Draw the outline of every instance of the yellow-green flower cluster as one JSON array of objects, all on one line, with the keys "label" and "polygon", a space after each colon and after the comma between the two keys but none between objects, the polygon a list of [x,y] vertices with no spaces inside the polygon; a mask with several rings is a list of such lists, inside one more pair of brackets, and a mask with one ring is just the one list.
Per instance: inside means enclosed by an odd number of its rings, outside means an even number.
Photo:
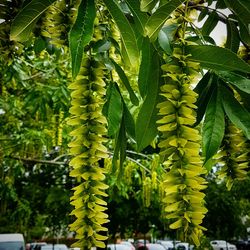
[{"label": "yellow-green flower cluster", "polygon": [[71,176],[77,178],[80,184],[74,188],[74,193],[71,199],[71,204],[75,207],[72,213],[76,218],[75,222],[70,225],[71,230],[76,232],[76,238],[79,240],[73,245],[84,249],[89,249],[94,246],[99,247],[105,247],[104,241],[107,237],[99,233],[108,229],[102,225],[108,222],[108,215],[104,212],[107,208],[107,203],[102,199],[108,195],[104,192],[108,187],[105,183],[105,171],[104,167],[100,165],[100,160],[108,156],[106,147],[103,145],[107,140],[103,137],[106,133],[106,120],[102,113],[103,97],[105,93],[105,83],[103,79],[104,69],[100,63],[91,58],[84,58],[80,72],[75,81],[68,86],[72,91],[71,95],[72,99],[70,111],[71,117],[68,123],[75,128],[71,133],[73,140],[69,145],[72,158],[69,165],[73,168],[70,174]]},{"label": "yellow-green flower cluster", "polygon": [[241,130],[239,130],[236,126],[229,122],[228,121],[227,125],[224,138],[222,144],[223,145],[221,151],[217,154],[216,158],[221,168],[217,173],[219,178],[225,180],[227,189],[230,190],[235,180],[241,180],[247,177],[248,162],[249,158],[248,154],[249,154],[248,144]]},{"label": "yellow-green flower cluster", "polygon": [[45,17],[43,18],[42,29],[41,33],[46,37],[50,38],[51,40],[50,42],[56,46],[56,47],[61,48],[62,45],[66,45],[68,40],[67,38],[68,36],[68,32],[73,21],[74,20],[77,13],[75,9],[74,10],[74,5],[67,0],[59,0],[61,1],[57,1],[48,8],[45,13]]},{"label": "yellow-green flower cluster", "polygon": [[200,137],[198,129],[193,127],[196,120],[195,104],[197,96],[190,86],[192,79],[196,77],[197,64],[188,61],[188,56],[183,55],[182,48],[175,48],[172,56],[168,62],[162,66],[165,78],[165,82],[161,88],[162,102],[158,104],[160,118],[158,129],[161,133],[161,142],[158,144],[161,149],[161,155],[163,159],[163,163],[166,173],[163,179],[165,194],[163,201],[165,205],[165,217],[171,220],[170,229],[176,229],[180,239],[194,242],[197,245],[199,245],[199,239],[204,229],[201,225],[202,221],[207,210],[204,206],[204,193],[201,192],[206,186],[206,182],[201,175],[205,173],[200,156]]}]

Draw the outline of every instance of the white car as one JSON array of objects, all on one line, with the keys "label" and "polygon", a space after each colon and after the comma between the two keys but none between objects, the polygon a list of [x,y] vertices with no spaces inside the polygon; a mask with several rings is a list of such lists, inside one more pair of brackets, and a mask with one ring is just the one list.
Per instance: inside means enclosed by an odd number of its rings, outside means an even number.
[{"label": "white car", "polygon": [[53,244],[46,244],[48,245],[41,246],[41,250],[68,250],[68,247],[64,244],[57,244],[51,245]]},{"label": "white car", "polygon": [[166,250],[170,250],[174,249],[174,245],[173,241],[169,240],[157,240],[157,242],[155,243],[161,244]]},{"label": "white car", "polygon": [[22,234],[14,233],[12,234],[0,234],[0,249],[3,250],[9,250],[7,249],[16,250],[25,250],[25,243],[24,238]]},{"label": "white car", "polygon": [[190,243],[182,242],[178,242],[177,244],[176,242],[175,249],[180,250],[193,250],[194,248],[194,246],[189,244]]},{"label": "white car", "polygon": [[121,244],[117,243],[119,244],[108,244],[107,246],[107,250],[131,250],[131,246],[125,244]]},{"label": "white car", "polygon": [[227,242],[223,240],[213,240],[215,241],[211,241],[210,244],[212,246],[213,250],[237,250],[237,247],[234,245]]}]

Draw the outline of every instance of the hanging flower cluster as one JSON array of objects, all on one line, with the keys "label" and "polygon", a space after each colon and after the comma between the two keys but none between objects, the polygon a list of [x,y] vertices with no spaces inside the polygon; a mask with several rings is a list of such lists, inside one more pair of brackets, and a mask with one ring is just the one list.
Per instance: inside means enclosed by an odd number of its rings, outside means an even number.
[{"label": "hanging flower cluster", "polygon": [[69,165],[73,168],[70,174],[71,176],[77,178],[80,184],[74,188],[74,193],[71,199],[71,203],[74,207],[72,213],[76,218],[75,222],[70,225],[71,230],[76,232],[76,238],[78,241],[72,246],[80,247],[83,249],[89,249],[94,246],[99,247],[105,247],[104,240],[108,237],[99,233],[108,229],[102,225],[108,222],[108,215],[104,212],[107,208],[107,203],[102,199],[108,195],[104,192],[108,187],[105,183],[105,169],[100,163],[101,159],[108,157],[107,150],[103,144],[107,141],[104,136],[106,133],[106,120],[102,113],[103,97],[105,93],[105,83],[103,79],[104,73],[104,69],[102,65],[91,57],[87,57],[83,61],[81,70],[75,81],[68,86],[72,91],[71,95],[72,99],[70,111],[71,117],[68,123],[75,128],[71,133],[73,140],[69,145],[72,158]]},{"label": "hanging flower cluster", "polygon": [[180,239],[194,242],[197,245],[199,245],[199,239],[204,229],[201,224],[207,210],[204,206],[204,193],[201,192],[206,186],[206,182],[201,175],[205,173],[202,167],[202,163],[200,155],[200,137],[198,129],[193,127],[196,120],[195,105],[197,94],[192,90],[190,85],[192,81],[196,76],[196,71],[200,65],[188,60],[188,56],[184,54],[182,47],[177,45],[168,61],[162,67],[165,82],[161,88],[161,94],[163,101],[158,104],[160,118],[158,129],[161,133],[161,141],[159,145],[163,159],[163,164],[166,171],[163,182],[165,193],[163,200],[165,207],[165,217],[172,220],[170,228],[177,230]]},{"label": "hanging flower cluster", "polygon": [[236,180],[241,180],[247,177],[247,171],[249,163],[248,164],[249,154],[249,144],[246,139],[241,130],[240,130],[234,125],[228,121],[227,124],[223,141],[222,142],[222,148],[215,158],[221,168],[217,173],[219,178],[226,181],[226,186],[229,191]]}]

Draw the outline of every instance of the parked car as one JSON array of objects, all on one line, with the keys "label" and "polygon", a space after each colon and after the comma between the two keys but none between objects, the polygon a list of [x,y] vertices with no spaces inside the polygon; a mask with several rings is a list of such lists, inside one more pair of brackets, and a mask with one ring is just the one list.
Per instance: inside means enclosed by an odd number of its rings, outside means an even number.
[{"label": "parked car", "polygon": [[138,247],[138,250],[165,250],[165,247],[164,249],[163,245],[156,243],[147,243],[146,245],[142,245]]},{"label": "parked car", "polygon": [[119,244],[108,244],[107,246],[107,250],[131,250],[131,247],[129,245],[123,244],[117,243]]},{"label": "parked car", "polygon": [[32,242],[26,245],[30,246],[27,248],[30,250],[41,250],[41,247],[45,245],[47,245],[47,243],[45,242]]},{"label": "parked car", "polygon": [[120,244],[124,244],[129,246],[131,250],[135,250],[135,249],[134,245],[129,241],[123,240],[120,242]]},{"label": "parked car", "polygon": [[180,250],[193,250],[194,248],[194,246],[189,244],[190,243],[182,242],[178,242],[177,244],[176,242],[175,249]]},{"label": "parked car", "polygon": [[173,250],[174,249],[174,245],[173,241],[169,240],[157,240],[156,243],[160,244],[167,250]]},{"label": "parked car", "polygon": [[53,244],[46,244],[48,245],[41,246],[41,250],[68,250],[68,247],[64,244],[57,244],[51,245]]},{"label": "parked car", "polygon": [[213,240],[215,241],[211,241],[210,244],[212,246],[213,250],[237,250],[237,249],[236,245],[232,244],[229,243],[223,240]]},{"label": "parked car", "polygon": [[12,234],[0,234],[0,250],[25,250],[25,243],[24,238],[22,234],[14,233]]}]

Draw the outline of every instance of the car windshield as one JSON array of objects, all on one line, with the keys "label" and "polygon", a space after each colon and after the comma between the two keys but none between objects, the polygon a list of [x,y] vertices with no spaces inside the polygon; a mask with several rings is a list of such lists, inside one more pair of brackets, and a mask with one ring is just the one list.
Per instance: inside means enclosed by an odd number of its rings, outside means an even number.
[{"label": "car windshield", "polygon": [[0,250],[24,250],[24,247],[22,242],[0,242]]}]

